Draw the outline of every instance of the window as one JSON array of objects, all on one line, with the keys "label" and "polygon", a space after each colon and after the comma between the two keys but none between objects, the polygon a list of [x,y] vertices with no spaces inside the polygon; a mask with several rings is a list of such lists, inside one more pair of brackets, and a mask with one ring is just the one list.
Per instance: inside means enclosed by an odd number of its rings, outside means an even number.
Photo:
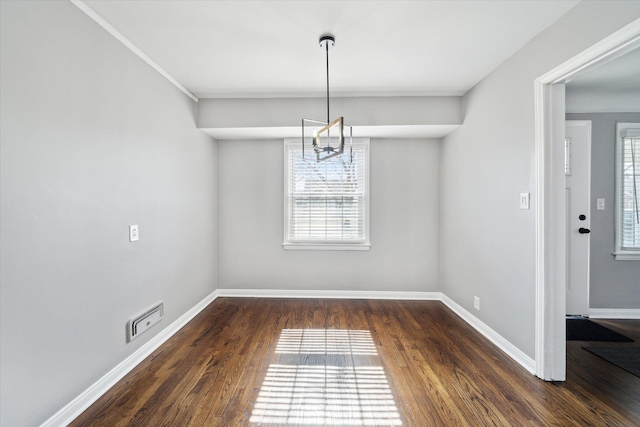
[{"label": "window", "polygon": [[614,256],[618,260],[640,260],[640,134],[640,123],[618,123],[616,132],[617,136],[616,147],[616,245]]},{"label": "window", "polygon": [[288,249],[352,250],[368,250],[370,246],[369,241],[369,202],[368,198],[369,162],[369,139],[354,139],[353,148],[353,161],[350,163],[349,146],[345,147],[345,154],[317,163],[315,154],[311,149],[306,150],[303,157],[300,139],[285,140],[285,219],[283,248]]}]

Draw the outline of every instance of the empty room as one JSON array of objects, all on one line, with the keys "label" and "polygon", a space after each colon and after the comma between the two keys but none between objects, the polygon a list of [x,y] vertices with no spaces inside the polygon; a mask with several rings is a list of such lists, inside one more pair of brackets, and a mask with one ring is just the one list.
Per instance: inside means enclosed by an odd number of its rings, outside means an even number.
[{"label": "empty room", "polygon": [[0,0],[0,426],[277,426],[640,425],[640,1],[555,0],[381,1]]}]

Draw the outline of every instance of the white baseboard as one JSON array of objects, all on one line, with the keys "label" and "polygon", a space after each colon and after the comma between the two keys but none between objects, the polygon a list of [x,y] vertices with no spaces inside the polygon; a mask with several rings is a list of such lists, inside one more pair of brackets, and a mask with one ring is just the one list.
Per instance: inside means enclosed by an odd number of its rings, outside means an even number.
[{"label": "white baseboard", "polygon": [[416,292],[394,291],[355,291],[333,290],[288,290],[266,289],[218,289],[216,292],[218,297],[239,297],[262,298],[313,298],[336,299],[377,299],[400,300],[442,300],[442,292]]},{"label": "white baseboard", "polygon": [[192,319],[207,306],[216,299],[217,295],[215,290],[196,305],[142,346],[101,378],[73,400],[42,424],[41,427],[54,427],[65,426],[69,424],[128,373],[165,342]]},{"label": "white baseboard", "polygon": [[640,319],[640,309],[626,309],[604,308],[589,308],[589,318],[612,319]]},{"label": "white baseboard", "polygon": [[[529,357],[485,324],[441,292],[367,291],[321,290],[317,291],[295,290],[242,289],[218,289],[207,296],[195,306],[146,343],[64,407],[41,425],[41,427],[52,427],[65,426],[70,423],[128,373],[218,297],[286,298],[364,299],[413,300],[434,300],[442,302],[459,316],[532,374],[535,372],[535,362]],[[638,310],[632,310],[638,315]]]},{"label": "white baseboard", "polygon": [[450,298],[443,294],[442,302],[470,325],[483,335],[504,352],[528,371],[532,374],[535,374],[536,366],[535,361],[496,332]]}]

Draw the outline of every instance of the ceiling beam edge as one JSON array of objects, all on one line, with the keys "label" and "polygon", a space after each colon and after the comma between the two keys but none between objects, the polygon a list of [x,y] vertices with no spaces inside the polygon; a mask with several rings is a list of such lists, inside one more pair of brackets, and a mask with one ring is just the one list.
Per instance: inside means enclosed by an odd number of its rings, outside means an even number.
[{"label": "ceiling beam edge", "polygon": [[165,70],[150,58],[129,40],[98,14],[81,0],[68,0],[102,27],[109,33],[164,77],[176,87],[194,101],[199,102],[198,98],[182,85]]}]

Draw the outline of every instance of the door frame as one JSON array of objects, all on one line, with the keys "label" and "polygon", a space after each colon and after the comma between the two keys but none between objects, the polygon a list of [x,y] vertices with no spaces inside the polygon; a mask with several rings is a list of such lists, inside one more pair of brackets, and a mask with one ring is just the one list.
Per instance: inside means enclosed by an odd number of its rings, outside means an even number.
[{"label": "door frame", "polygon": [[537,199],[536,211],[535,310],[536,314],[535,335],[535,359],[537,376],[547,381],[564,381],[566,377],[566,331],[565,327],[566,305],[565,291],[566,281],[566,211],[564,201],[564,159],[565,83],[578,73],[616,58],[640,46],[640,19],[638,19],[538,78],[534,82],[535,124],[535,175]]}]

